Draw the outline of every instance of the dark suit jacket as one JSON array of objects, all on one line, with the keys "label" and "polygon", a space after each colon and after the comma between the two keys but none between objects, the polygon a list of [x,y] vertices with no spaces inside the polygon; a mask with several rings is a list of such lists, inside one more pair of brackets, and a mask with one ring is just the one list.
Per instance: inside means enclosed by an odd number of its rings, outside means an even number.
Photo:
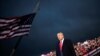
[{"label": "dark suit jacket", "polygon": [[[62,52],[63,56],[76,56],[75,50],[74,49],[73,44],[70,40],[66,39],[65,38],[63,44],[62,48]],[[56,56],[61,56],[61,54],[59,46],[59,42],[58,41],[56,48]]]}]

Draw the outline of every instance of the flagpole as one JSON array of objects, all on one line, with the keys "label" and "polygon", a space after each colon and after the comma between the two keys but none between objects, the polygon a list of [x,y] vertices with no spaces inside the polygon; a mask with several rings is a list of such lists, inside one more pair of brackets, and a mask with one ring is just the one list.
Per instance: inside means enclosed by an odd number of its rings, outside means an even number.
[{"label": "flagpole", "polygon": [[[10,54],[10,56],[14,56],[15,53],[17,48],[18,48],[19,45],[23,37],[19,37],[19,38],[16,43]],[[38,11],[40,3],[40,0],[38,0],[38,1],[34,10],[33,13],[36,13]],[[24,22],[24,23],[28,21],[29,18]]]},{"label": "flagpole", "polygon": [[12,50],[12,53],[11,51],[10,56],[14,56],[15,52],[19,45],[22,39],[22,37],[19,37],[19,38],[16,43],[16,44]]},{"label": "flagpole", "polygon": [[36,13],[39,9],[40,4],[40,0],[38,0],[38,1],[36,5],[34,11],[33,9],[33,13]]}]

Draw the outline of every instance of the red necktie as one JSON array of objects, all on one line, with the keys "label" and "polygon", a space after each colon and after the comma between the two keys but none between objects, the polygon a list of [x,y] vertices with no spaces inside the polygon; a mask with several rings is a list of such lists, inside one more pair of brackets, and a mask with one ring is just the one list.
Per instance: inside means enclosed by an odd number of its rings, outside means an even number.
[{"label": "red necktie", "polygon": [[60,49],[60,51],[62,51],[62,47],[63,45],[61,41],[60,41],[59,45]]}]

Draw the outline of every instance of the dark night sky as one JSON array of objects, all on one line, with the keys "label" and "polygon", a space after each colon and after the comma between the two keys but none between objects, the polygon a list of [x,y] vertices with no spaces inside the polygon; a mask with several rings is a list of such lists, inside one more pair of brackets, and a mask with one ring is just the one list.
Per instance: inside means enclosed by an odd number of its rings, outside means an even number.
[{"label": "dark night sky", "polygon": [[[35,56],[42,53],[45,53],[46,51],[55,50],[55,44],[57,40],[56,35],[57,32],[64,32],[65,37],[72,40],[74,42],[83,41],[87,39],[96,38],[94,37],[100,36],[100,5],[99,0],[41,0],[40,5],[40,9],[37,13],[37,14],[33,22],[32,27],[30,33],[30,35],[23,38],[16,52],[16,56]],[[31,13],[32,13],[33,10],[36,4],[37,0],[0,0],[0,15],[1,17],[18,16],[25,15]],[[2,50],[2,54],[0,54],[0,56],[9,56],[9,54],[14,46],[18,38],[12,38],[14,39],[0,40],[0,45]]]}]

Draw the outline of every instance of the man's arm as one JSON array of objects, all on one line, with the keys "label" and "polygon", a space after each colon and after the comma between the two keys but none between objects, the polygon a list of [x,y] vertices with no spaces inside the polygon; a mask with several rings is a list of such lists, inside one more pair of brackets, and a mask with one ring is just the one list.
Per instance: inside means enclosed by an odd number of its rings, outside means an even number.
[{"label": "man's arm", "polygon": [[60,55],[58,46],[58,42],[56,45],[56,56],[59,56]]},{"label": "man's arm", "polygon": [[76,56],[75,50],[73,44],[71,40],[68,41],[68,42],[70,50],[72,56]]}]

